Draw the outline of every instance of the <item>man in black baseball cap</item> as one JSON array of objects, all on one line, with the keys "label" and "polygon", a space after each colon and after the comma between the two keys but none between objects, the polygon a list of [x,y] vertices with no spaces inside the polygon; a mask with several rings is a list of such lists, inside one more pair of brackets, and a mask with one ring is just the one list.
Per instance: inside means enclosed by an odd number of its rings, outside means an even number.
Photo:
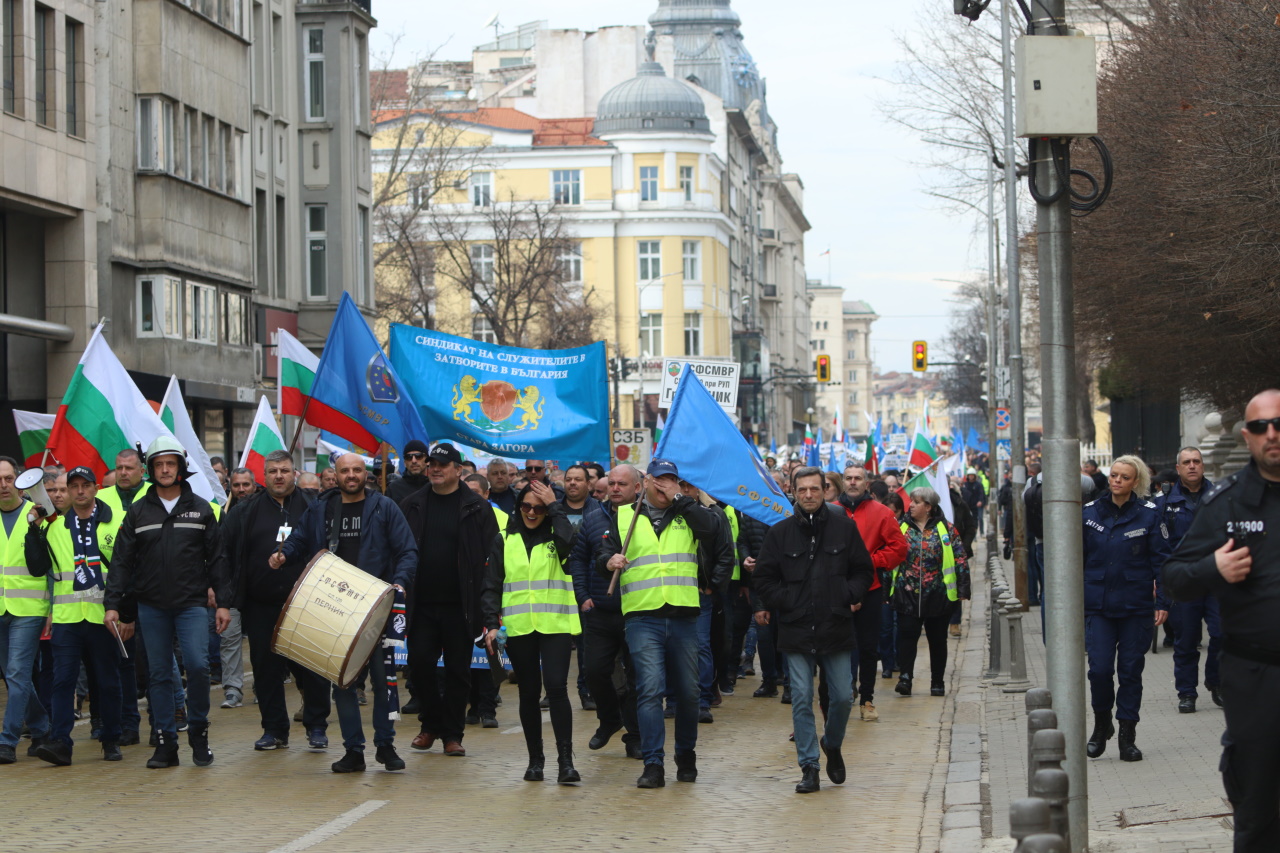
[{"label": "man in black baseball cap", "polygon": [[[443,740],[445,755],[465,756],[462,744],[466,707],[470,692],[472,641],[481,631],[480,590],[490,549],[499,532],[495,515],[488,502],[460,482],[462,455],[454,445],[440,442],[428,452],[427,471],[430,487],[417,490],[400,505],[419,544],[419,566],[409,605],[412,629],[408,633],[409,666],[422,729],[410,745],[418,751],[430,749],[437,739]],[[443,700],[439,688],[437,662],[443,654],[445,682]]]},{"label": "man in black baseball cap", "polygon": [[428,461],[428,449],[426,444],[420,440],[415,439],[407,442],[402,451],[402,457],[404,461],[404,473],[396,480],[388,482],[387,495],[399,504],[414,493],[430,484],[426,472]]}]

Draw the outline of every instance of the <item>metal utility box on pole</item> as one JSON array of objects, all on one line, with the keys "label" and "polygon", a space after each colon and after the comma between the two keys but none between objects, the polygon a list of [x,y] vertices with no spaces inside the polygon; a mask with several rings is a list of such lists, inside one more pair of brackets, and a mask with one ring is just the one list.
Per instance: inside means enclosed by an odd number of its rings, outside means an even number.
[{"label": "metal utility box on pole", "polygon": [[1065,0],[1038,0],[1032,35],[1021,37],[1015,46],[1019,135],[1035,137],[1033,171],[1037,200],[1038,265],[1039,269],[1043,423],[1043,499],[1045,558],[1046,632],[1048,683],[1066,742],[1066,768],[1070,779],[1069,819],[1071,851],[1081,853],[1088,847],[1088,780],[1085,749],[1085,665],[1079,436],[1076,421],[1075,343],[1073,318],[1071,193],[1062,181],[1070,178],[1069,137],[1096,135],[1096,49],[1092,38],[1071,34],[1065,22]]}]

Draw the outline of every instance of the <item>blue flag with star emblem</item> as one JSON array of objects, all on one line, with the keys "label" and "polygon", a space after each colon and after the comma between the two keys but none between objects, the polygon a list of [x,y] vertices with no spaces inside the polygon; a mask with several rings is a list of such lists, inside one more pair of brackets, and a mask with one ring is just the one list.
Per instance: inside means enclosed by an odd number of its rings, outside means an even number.
[{"label": "blue flag with star emblem", "polygon": [[428,443],[429,438],[409,390],[400,379],[350,295],[344,291],[320,359],[311,393],[313,399],[349,416],[379,440],[401,452],[408,441],[415,439]]}]

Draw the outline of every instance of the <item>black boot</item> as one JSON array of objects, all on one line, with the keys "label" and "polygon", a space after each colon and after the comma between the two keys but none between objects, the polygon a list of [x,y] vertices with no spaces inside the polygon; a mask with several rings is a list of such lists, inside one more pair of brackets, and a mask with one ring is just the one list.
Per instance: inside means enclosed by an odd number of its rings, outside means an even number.
[{"label": "black boot", "polygon": [[538,743],[536,747],[531,745],[528,747],[529,755],[529,764],[523,777],[524,781],[533,782],[539,782],[544,780],[544,773],[545,759],[542,744]]},{"label": "black boot", "polygon": [[162,732],[156,731],[156,750],[146,764],[148,769],[160,769],[179,765],[178,750],[178,745],[175,737]]},{"label": "black boot", "polygon": [[1119,728],[1118,743],[1121,760],[1131,762],[1143,760],[1143,754],[1137,747],[1135,743],[1137,722],[1132,720],[1119,720]]},{"label": "black boot", "polygon": [[753,697],[758,698],[772,698],[777,696],[777,689],[776,682],[766,680],[752,693]]},{"label": "black boot", "polygon": [[901,674],[898,683],[895,687],[895,692],[904,696],[911,696],[912,692],[912,676],[905,674]]},{"label": "black boot", "polygon": [[780,702],[788,705],[792,704],[791,689],[789,685],[785,685],[783,691]]},{"label": "black boot", "polygon": [[677,752],[675,755],[675,760],[677,767],[677,781],[690,783],[696,782],[698,774],[696,762],[696,752],[692,750],[685,752]]},{"label": "black boot", "polygon": [[197,724],[193,723],[189,725],[188,734],[189,745],[191,746],[194,765],[203,767],[213,764],[213,756],[208,743],[208,723]]},{"label": "black boot", "polygon": [[570,742],[557,743],[558,763],[559,772],[557,782],[562,785],[578,784],[581,780],[580,775],[573,765],[573,748]]},{"label": "black boot", "polygon": [[1086,750],[1088,757],[1093,758],[1100,757],[1105,750],[1107,741],[1116,734],[1110,713],[1095,711],[1095,725],[1092,733],[1087,743]]},{"label": "black boot", "polygon": [[819,771],[819,767],[815,764],[806,765],[802,768],[803,776],[801,781],[797,784],[795,789],[797,793],[811,793],[820,790]]},{"label": "black boot", "polygon": [[391,744],[385,744],[376,747],[375,760],[380,764],[382,764],[387,771],[400,771],[405,769],[405,763],[403,759],[399,757],[393,745]]}]

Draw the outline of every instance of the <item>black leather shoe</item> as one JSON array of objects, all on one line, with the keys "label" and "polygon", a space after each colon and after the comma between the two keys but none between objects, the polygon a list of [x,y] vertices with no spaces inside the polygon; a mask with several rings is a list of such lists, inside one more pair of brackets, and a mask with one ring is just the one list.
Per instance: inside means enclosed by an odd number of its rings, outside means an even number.
[{"label": "black leather shoe", "polygon": [[130,730],[124,730],[118,744],[122,746],[136,745],[140,743],[140,735],[138,730],[134,729]]},{"label": "black leather shoe", "polygon": [[893,676],[893,670],[888,668],[882,669],[882,678],[887,679],[891,679]]},{"label": "black leather shoe", "polygon": [[545,756],[541,753],[530,755],[528,766],[523,776],[523,780],[527,782],[539,782],[544,781]]},{"label": "black leather shoe", "polygon": [[603,724],[599,726],[590,740],[588,745],[590,750],[598,750],[607,745],[612,736],[624,727],[620,723],[614,724]]},{"label": "black leather shoe", "polygon": [[[121,761],[123,757],[118,744],[114,742],[102,742],[103,761]],[[70,757],[68,754],[68,761]]]},{"label": "black leather shoe", "polygon": [[643,760],[643,753],[638,742],[629,742],[625,744],[625,753],[627,758],[638,760]]},{"label": "black leather shoe", "polygon": [[16,762],[16,751],[15,747],[4,745],[0,745],[0,764],[12,764]]},{"label": "black leather shoe", "polygon": [[945,695],[945,686],[939,682],[931,684],[930,692],[931,696],[939,697]]},{"label": "black leather shoe", "polygon": [[815,764],[813,765],[807,765],[802,768],[803,777],[801,781],[796,785],[795,789],[797,793],[810,793],[820,791],[819,772],[819,766]]},{"label": "black leather shoe", "polygon": [[1107,741],[1116,734],[1110,713],[1102,714],[1095,712],[1095,726],[1086,746],[1086,752],[1089,758],[1098,758],[1104,753]]},{"label": "black leather shoe", "polygon": [[1131,762],[1143,760],[1143,755],[1140,749],[1135,745],[1136,735],[1136,721],[1130,720],[1119,720],[1118,746],[1121,760]]},{"label": "black leather shoe", "polygon": [[1179,713],[1196,713],[1196,698],[1194,697],[1186,696],[1179,699],[1178,707]]},{"label": "black leather shoe", "polygon": [[1223,701],[1221,695],[1221,691],[1219,687],[1213,687],[1209,689],[1212,700],[1216,706],[1221,707],[1223,706]]},{"label": "black leather shoe", "polygon": [[675,760],[677,767],[677,781],[690,783],[696,782],[698,774],[696,763],[696,753],[692,750],[684,753],[678,752],[675,755]]},{"label": "black leather shoe", "polygon": [[466,714],[464,721],[465,725],[479,725],[480,721],[480,717],[478,713]]},{"label": "black leather shoe", "polygon": [[781,704],[785,704],[789,705],[792,704],[792,696],[790,687],[789,685],[784,687],[781,699]]},{"label": "black leather shoe", "polygon": [[482,714],[480,719],[482,728],[498,728],[499,725],[495,715],[491,714]]},{"label": "black leather shoe", "polygon": [[[821,749],[827,758],[826,772],[830,781],[836,784],[843,784],[846,778],[846,768],[843,758],[839,749],[828,749],[824,737],[820,742]],[[815,790],[817,789],[815,780]]]},{"label": "black leather shoe", "polygon": [[895,688],[895,692],[903,696],[910,696],[912,693],[912,677],[908,675],[904,674],[899,676],[899,680]]},{"label": "black leather shoe", "polygon": [[[37,747],[36,756],[42,760],[57,766],[69,766],[72,762],[72,749],[61,741],[49,740]],[[120,751],[116,747],[116,754]],[[104,752],[106,747],[104,744]]]},{"label": "black leather shoe", "polygon": [[582,691],[579,695],[581,708],[585,711],[593,711],[597,710],[597,704],[590,694]]},{"label": "black leather shoe", "polygon": [[665,777],[663,765],[657,764],[645,764],[643,773],[637,781],[636,787],[648,789],[665,787]]},{"label": "black leather shoe", "polygon": [[348,749],[342,758],[332,764],[330,769],[335,773],[344,773],[363,772],[366,768],[363,751]]},{"label": "black leather shoe", "polygon": [[712,713],[709,708],[699,710],[698,723],[709,724],[715,722]]},{"label": "black leather shoe", "polygon": [[751,694],[756,698],[775,698],[778,694],[776,684],[769,682],[764,682]]}]

